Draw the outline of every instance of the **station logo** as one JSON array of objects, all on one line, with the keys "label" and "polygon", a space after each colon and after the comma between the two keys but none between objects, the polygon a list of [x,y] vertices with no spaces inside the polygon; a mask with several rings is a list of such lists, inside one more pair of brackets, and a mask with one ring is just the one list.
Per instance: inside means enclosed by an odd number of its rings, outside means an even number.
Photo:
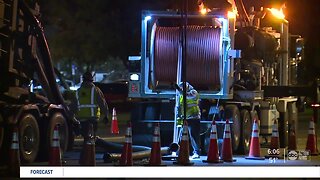
[{"label": "station logo", "polygon": [[297,160],[298,158],[298,152],[293,150],[290,150],[288,153],[288,160]]},{"label": "station logo", "polygon": [[311,155],[310,151],[306,150],[297,151],[293,150],[290,150],[287,155],[289,161],[290,160],[311,160]]}]

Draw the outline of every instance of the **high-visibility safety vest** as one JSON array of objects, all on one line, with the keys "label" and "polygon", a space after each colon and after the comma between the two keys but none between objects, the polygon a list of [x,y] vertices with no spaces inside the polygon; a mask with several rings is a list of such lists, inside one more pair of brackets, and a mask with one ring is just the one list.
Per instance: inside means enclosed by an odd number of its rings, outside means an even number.
[{"label": "high-visibility safety vest", "polygon": [[96,87],[82,87],[78,89],[76,93],[77,103],[79,111],[77,113],[77,119],[78,117],[80,121],[89,118],[95,118],[99,119],[100,117],[100,109],[95,98],[96,93],[95,88]]},{"label": "high-visibility safety vest", "polygon": [[[200,119],[200,109],[198,105],[199,103],[199,96],[198,94],[195,96],[186,96],[187,100],[186,101],[187,106],[186,109],[186,119]],[[180,102],[181,114],[181,118],[183,117],[184,113],[184,108],[183,103],[184,105],[183,99],[183,95],[180,95],[179,104]]]}]

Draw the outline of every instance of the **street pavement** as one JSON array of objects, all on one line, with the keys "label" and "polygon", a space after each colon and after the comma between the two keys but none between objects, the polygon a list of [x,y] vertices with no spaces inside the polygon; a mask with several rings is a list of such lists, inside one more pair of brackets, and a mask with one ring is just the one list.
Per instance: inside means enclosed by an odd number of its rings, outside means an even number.
[{"label": "street pavement", "polygon": [[[201,156],[201,158],[196,160],[191,159],[195,166],[251,166],[255,165],[260,166],[296,166],[300,165],[305,166],[311,166],[320,165],[320,156],[312,156],[304,157],[304,160],[290,160],[287,156],[288,150],[281,148],[280,151],[280,156],[275,158],[270,158],[268,157],[263,160],[249,160],[244,158],[247,156],[239,155],[234,155],[235,162],[229,163],[225,163],[213,164],[203,163],[202,160],[206,160],[207,156]],[[311,118],[310,110],[309,112],[299,114],[297,132],[297,151],[305,151],[306,144],[308,135],[309,122]],[[111,134],[111,130],[110,123],[106,126],[100,124],[97,135],[109,142],[124,143],[124,134],[126,130],[125,123],[119,123],[120,134],[116,135]],[[64,158],[68,161],[66,165],[70,165],[74,166],[78,164],[79,151],[82,147],[82,140],[80,137],[76,139],[74,151],[65,153]],[[106,163],[103,162],[103,157],[104,153],[109,150],[100,147],[96,147],[96,160],[97,166],[109,166],[118,165],[118,162]],[[146,164],[148,160],[147,159],[137,160],[133,164],[137,166]],[[261,156],[267,156],[268,148],[261,148]],[[176,166],[170,161],[163,161],[163,164],[170,166]],[[317,138],[320,137],[319,124],[316,128]],[[117,119],[120,121],[127,121],[127,119]],[[263,139],[261,137],[260,141],[261,143]],[[319,144],[320,142],[319,138],[317,144]],[[129,117],[128,115],[123,117]]]},{"label": "street pavement", "polygon": [[[263,160],[250,160],[246,159],[244,155],[233,155],[234,162],[228,162],[209,164],[201,161],[206,160],[207,156],[201,156],[200,159],[189,159],[194,164],[191,166],[204,167],[221,167],[225,166],[236,167],[251,167],[255,166],[264,167],[269,167],[276,166],[274,167],[289,166],[291,167],[296,166],[305,166],[309,167],[320,166],[320,156],[308,156],[303,159],[294,160],[290,160],[287,156],[287,150],[282,148],[280,151],[280,156],[271,158],[267,157]],[[119,124],[120,133],[116,135],[111,134],[111,122],[107,125],[105,125],[100,123],[97,134],[99,137],[108,142],[113,142],[123,144],[124,140],[124,135],[126,131],[126,122],[130,119],[121,119],[123,118],[119,119],[118,118]],[[297,151],[303,151],[305,150],[308,134],[309,122],[311,118],[311,113],[300,113],[299,116],[297,132]],[[76,166],[80,166],[79,163],[80,152],[82,148],[83,141],[81,137],[76,137],[73,150],[63,154],[63,159],[66,163],[62,166],[68,166],[72,167]],[[96,146],[96,166],[115,167],[119,166],[119,161],[116,160],[111,162],[104,162],[103,156],[108,150],[108,149]],[[148,163],[148,157],[142,159],[134,160],[133,166],[138,167],[146,166]],[[163,166],[173,167],[182,166],[180,165],[176,165],[174,160],[163,160],[162,163]],[[44,167],[48,166],[48,162],[35,162],[24,166],[39,166]],[[263,157],[267,155],[268,149],[263,146],[260,152]],[[317,137],[320,137],[319,124],[316,128]],[[129,118],[131,117],[125,114],[124,118]],[[5,170],[4,168],[0,168],[0,172]],[[262,142],[263,138],[260,138],[260,142]],[[317,144],[320,143],[318,138]]]}]

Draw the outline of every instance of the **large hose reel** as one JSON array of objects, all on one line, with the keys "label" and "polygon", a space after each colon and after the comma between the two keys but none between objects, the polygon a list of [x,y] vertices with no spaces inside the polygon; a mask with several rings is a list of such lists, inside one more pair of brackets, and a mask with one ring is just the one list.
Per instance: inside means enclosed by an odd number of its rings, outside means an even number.
[{"label": "large hose reel", "polygon": [[[220,58],[221,60],[222,49],[221,28],[210,26],[201,26],[191,25],[186,28],[187,33],[186,62],[186,75],[187,81],[193,85],[196,89],[203,90],[215,90],[220,88],[221,81],[220,79],[221,69]],[[151,34],[151,46],[150,50],[151,54],[150,72],[151,80],[149,84],[152,88],[156,88],[158,84],[172,83],[176,81],[179,50],[180,35],[181,29],[178,27],[160,27],[154,25]]]}]

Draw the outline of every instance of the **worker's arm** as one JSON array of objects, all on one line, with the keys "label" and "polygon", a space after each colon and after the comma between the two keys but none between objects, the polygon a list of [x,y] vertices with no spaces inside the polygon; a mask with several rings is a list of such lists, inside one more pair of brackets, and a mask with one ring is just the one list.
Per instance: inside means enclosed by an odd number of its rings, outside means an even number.
[{"label": "worker's arm", "polygon": [[78,104],[77,94],[76,96],[77,92],[73,92],[75,93],[71,96],[70,100],[71,102],[69,106],[69,107],[72,113],[75,114],[79,111]]},{"label": "worker's arm", "polygon": [[72,124],[74,132],[76,135],[80,135],[80,131],[81,127],[79,119],[76,118],[76,115],[79,110],[78,105],[78,98],[77,100],[76,93],[78,92],[74,92],[74,93],[71,97],[71,104],[69,106],[70,113],[69,115],[72,119]]},{"label": "worker's arm", "polygon": [[109,110],[108,105],[106,101],[105,100],[104,95],[101,90],[97,87],[94,89],[96,89],[97,97],[97,101],[98,105],[100,108],[101,113],[103,114],[105,118],[110,119],[108,118]]}]

